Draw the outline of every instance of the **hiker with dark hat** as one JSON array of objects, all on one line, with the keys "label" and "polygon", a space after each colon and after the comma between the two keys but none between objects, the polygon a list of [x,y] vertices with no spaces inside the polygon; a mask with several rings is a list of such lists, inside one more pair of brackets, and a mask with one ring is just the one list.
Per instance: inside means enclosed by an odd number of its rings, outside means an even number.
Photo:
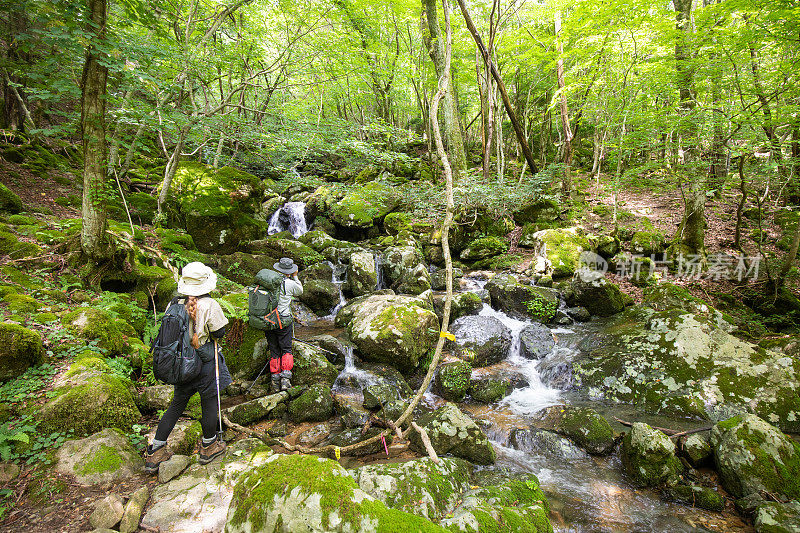
[{"label": "hiker with dark hat", "polygon": [[173,399],[159,422],[154,439],[145,452],[145,472],[157,473],[159,464],[169,458],[166,443],[169,435],[193,395],[199,392],[202,411],[201,423],[203,436],[200,445],[199,464],[207,464],[226,450],[226,443],[221,440],[220,401],[220,392],[233,382],[218,344],[225,334],[225,326],[229,323],[218,302],[207,294],[216,288],[217,277],[211,268],[198,261],[184,265],[178,285],[179,296],[167,305],[185,305],[193,335],[191,343],[202,363],[200,374],[188,383],[175,384]]},{"label": "hiker with dark hat", "polygon": [[265,336],[269,345],[271,358],[269,364],[271,375],[271,384],[272,392],[276,392],[289,389],[291,385],[293,362],[292,344],[293,334],[293,327],[291,309],[291,304],[293,299],[303,294],[303,287],[297,276],[298,267],[291,258],[284,257],[272,265],[274,269],[285,276],[278,297],[277,312],[280,316],[282,327],[265,331]]}]

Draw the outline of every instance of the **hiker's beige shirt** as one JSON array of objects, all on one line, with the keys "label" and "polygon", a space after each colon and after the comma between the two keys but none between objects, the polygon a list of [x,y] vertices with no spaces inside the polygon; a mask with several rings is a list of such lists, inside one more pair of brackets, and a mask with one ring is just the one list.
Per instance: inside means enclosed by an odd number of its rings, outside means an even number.
[{"label": "hiker's beige shirt", "polygon": [[[198,327],[194,330],[198,335],[198,339],[201,346],[208,342],[210,338],[210,332],[218,330],[228,324],[229,322],[217,301],[210,297],[203,297],[197,299],[197,323]],[[183,296],[177,303],[184,303],[185,299]]]}]

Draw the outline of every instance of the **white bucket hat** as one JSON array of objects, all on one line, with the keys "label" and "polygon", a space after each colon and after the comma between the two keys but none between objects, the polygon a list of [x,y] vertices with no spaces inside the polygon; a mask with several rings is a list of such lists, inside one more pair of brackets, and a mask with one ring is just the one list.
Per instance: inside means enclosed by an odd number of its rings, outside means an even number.
[{"label": "white bucket hat", "polygon": [[217,277],[211,268],[200,262],[192,262],[184,266],[178,284],[178,293],[187,296],[200,296],[208,293],[216,288]]}]

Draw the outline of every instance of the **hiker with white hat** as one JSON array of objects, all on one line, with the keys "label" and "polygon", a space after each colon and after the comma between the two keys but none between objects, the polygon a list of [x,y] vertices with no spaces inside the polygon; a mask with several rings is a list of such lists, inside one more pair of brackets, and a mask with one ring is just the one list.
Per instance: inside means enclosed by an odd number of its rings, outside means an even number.
[{"label": "hiker with white hat", "polygon": [[196,393],[200,394],[202,412],[201,423],[203,435],[200,445],[199,463],[205,465],[225,451],[227,445],[221,440],[220,401],[219,393],[233,382],[217,342],[224,337],[228,322],[218,302],[208,294],[216,288],[217,277],[211,268],[200,262],[193,262],[184,266],[178,284],[179,296],[171,301],[167,309],[172,305],[185,305],[193,334],[191,343],[203,364],[199,376],[189,382],[175,385],[173,399],[159,422],[154,439],[145,452],[145,470],[150,473],[157,472],[159,464],[169,458],[166,442],[179,417],[184,411],[191,397]]},{"label": "hiker with white hat", "polygon": [[273,264],[273,268],[285,276],[278,294],[277,312],[280,316],[281,327],[264,331],[270,350],[271,358],[269,364],[271,375],[271,383],[272,391],[276,392],[289,389],[291,385],[293,362],[292,344],[293,334],[293,323],[291,311],[291,303],[294,298],[303,294],[303,287],[297,276],[298,267],[291,258],[283,258]]}]

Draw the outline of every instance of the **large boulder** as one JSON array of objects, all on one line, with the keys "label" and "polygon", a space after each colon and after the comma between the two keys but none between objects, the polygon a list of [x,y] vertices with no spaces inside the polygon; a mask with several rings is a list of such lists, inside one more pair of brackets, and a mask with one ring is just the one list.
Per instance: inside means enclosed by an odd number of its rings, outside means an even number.
[{"label": "large boulder", "polygon": [[393,286],[398,294],[406,294],[419,295],[431,289],[430,273],[424,263],[418,263],[415,267],[404,273],[403,277]]},{"label": "large boulder", "polygon": [[797,444],[775,427],[755,415],[745,414],[717,423],[712,430],[711,440],[716,466],[726,490],[738,498],[762,491],[777,494],[781,494],[794,499],[800,499],[800,450]]},{"label": "large boulder", "polygon": [[547,199],[535,199],[524,203],[513,211],[512,215],[517,225],[523,226],[530,223],[546,223],[556,221],[559,215],[559,206],[555,201]]},{"label": "large boulder", "polygon": [[509,440],[510,446],[516,449],[566,460],[572,460],[586,458],[587,452],[582,449],[569,439],[552,431],[532,427],[530,428],[514,428],[511,432]]},{"label": "large boulder", "polygon": [[216,260],[217,272],[221,274],[230,280],[245,286],[252,285],[254,281],[254,277],[256,273],[265,268],[271,268],[274,263],[278,261],[279,257],[264,254],[256,255],[238,251],[228,255],[216,256]]},{"label": "large boulder", "polygon": [[[271,257],[286,257],[290,258],[298,265],[301,270],[325,260],[324,256],[299,241],[274,236],[264,239],[251,241],[247,246],[252,253]],[[267,268],[272,268],[272,264],[264,266]]]},{"label": "large boulder", "polygon": [[532,324],[524,327],[520,333],[520,355],[528,359],[541,359],[549,355],[555,346],[555,341],[552,333],[549,328],[541,324]]},{"label": "large boulder", "polygon": [[375,181],[360,187],[352,188],[349,193],[340,200],[335,202],[331,205],[330,218],[337,226],[364,230],[370,228],[377,222],[381,220],[396,207],[398,202],[395,192],[391,186]]},{"label": "large boulder", "polygon": [[515,318],[534,319],[540,322],[548,322],[554,318],[559,304],[559,297],[557,291],[548,288],[523,284],[514,276],[510,274],[502,274],[494,277],[486,284],[491,300],[491,306],[495,309],[500,310]]},{"label": "large boulder", "polygon": [[[295,385],[310,385],[320,382],[332,385],[338,375],[338,371],[326,358],[323,352],[316,347],[305,343],[294,341],[292,345],[292,351],[294,358],[293,378],[291,382]],[[249,380],[253,379],[268,363],[270,356],[269,346],[263,332],[246,326],[257,340],[249,344],[249,351],[243,342],[233,365],[228,359],[229,369],[236,378]]]},{"label": "large boulder", "polygon": [[287,400],[289,395],[286,391],[281,392],[261,397],[224,409],[223,414],[234,423],[242,425],[248,425],[268,417],[277,406]]},{"label": "large boulder", "polygon": [[654,255],[660,254],[664,251],[666,238],[663,233],[656,231],[636,231],[631,238],[631,250],[633,253],[647,257]]},{"label": "large boulder", "polygon": [[258,177],[229,167],[217,169],[197,162],[186,161],[180,163],[175,175],[171,189],[177,205],[178,216],[185,221],[185,226],[200,251],[206,253],[233,253],[241,242],[251,240],[266,232],[266,224],[257,220],[253,216],[259,204],[264,185]]},{"label": "large boulder", "polygon": [[311,308],[317,315],[324,316],[328,315],[339,302],[340,298],[339,288],[329,280],[308,280],[303,285],[303,293],[300,297],[300,300]]},{"label": "large boulder", "polygon": [[431,282],[430,275],[424,263],[423,254],[412,239],[399,245],[387,249],[384,255],[383,266],[386,277],[387,285],[400,292],[404,292],[408,294],[419,294],[431,288]]},{"label": "large boulder", "polygon": [[539,424],[545,429],[550,430],[567,437],[591,454],[598,455],[605,455],[612,452],[616,443],[616,435],[609,423],[602,415],[590,408],[560,405],[547,408],[538,414]]},{"label": "large boulder", "polygon": [[43,360],[44,352],[41,335],[37,332],[13,323],[0,323],[0,383],[17,377],[24,373],[29,367],[39,365]]},{"label": "large boulder", "polygon": [[[425,429],[430,439],[432,447],[439,454],[450,454],[467,460],[476,464],[486,465],[495,463],[495,451],[490,441],[482,430],[454,404],[448,403],[438,409],[420,417],[418,424]],[[411,447],[420,453],[425,453],[425,449],[418,432],[412,431],[410,438]]]},{"label": "large boulder", "polygon": [[135,329],[127,322],[120,318],[116,318],[110,313],[102,309],[91,307],[80,307],[62,316],[62,323],[70,333],[91,341],[96,341],[98,346],[102,349],[108,350],[112,354],[120,354],[125,352],[130,345],[129,337],[137,337]]},{"label": "large boulder", "polygon": [[371,293],[376,290],[378,278],[376,268],[376,264],[374,256],[370,253],[366,251],[358,251],[350,254],[347,275],[347,285],[349,293],[354,296],[359,296]]},{"label": "large boulder", "polygon": [[106,429],[82,439],[66,441],[56,452],[56,471],[61,473],[75,476],[77,482],[83,485],[90,485],[122,481],[135,475],[143,468],[144,464],[140,454],[133,447],[127,437],[119,429]]},{"label": "large boulder", "polygon": [[584,307],[593,315],[602,316],[609,316],[621,312],[625,307],[625,298],[618,286],[603,277],[595,277],[587,278],[579,273],[574,276],[571,283],[572,295],[571,303]]},{"label": "large boulder", "polygon": [[470,489],[470,466],[465,460],[449,458],[440,458],[438,465],[426,457],[401,463],[375,464],[354,469],[349,472],[363,491],[392,508],[411,513],[436,521],[443,519],[460,503],[461,495]]},{"label": "large boulder", "polygon": [[535,475],[527,474],[515,479],[509,480],[497,485],[479,488],[469,491],[462,496],[462,502],[451,515],[440,523],[449,529],[457,531],[510,531],[530,533],[552,533],[553,529],[549,519],[549,505]]},{"label": "large boulder", "polygon": [[661,485],[684,469],[675,454],[675,445],[665,434],[643,423],[634,423],[622,442],[621,457],[624,470],[629,479],[636,485],[641,487]]},{"label": "large boulder", "polygon": [[164,484],[156,486],[150,499],[150,504],[141,522],[143,526],[166,533],[194,533],[201,531],[220,533],[225,529],[236,482],[244,474],[264,463],[272,454],[271,450],[263,446],[256,439],[244,439],[229,447],[224,460],[216,460],[206,465],[193,464],[180,476]]},{"label": "large boulder", "polygon": [[788,431],[800,431],[800,396],[800,361],[776,352],[769,351],[734,337],[717,326],[716,319],[687,313],[678,309],[655,312],[647,308],[634,308],[621,314],[599,331],[598,335],[579,346],[582,355],[572,362],[574,384],[595,398],[601,397],[611,401],[634,403],[652,412],[695,418],[723,419],[739,412],[752,412]]},{"label": "large boulder", "polygon": [[391,364],[404,373],[410,372],[415,369],[419,361],[434,345],[438,336],[439,322],[434,312],[428,309],[426,303],[421,299],[405,296],[373,295],[367,298],[358,306],[357,312],[348,325],[349,336],[364,360]]},{"label": "large boulder", "polygon": [[471,316],[460,317],[451,325],[450,330],[455,337],[455,341],[450,343],[454,351],[458,356],[471,362],[473,366],[478,367],[490,366],[504,360],[508,355],[512,339],[511,330],[495,317],[485,316]]},{"label": "large boulder", "polygon": [[310,387],[290,403],[288,411],[293,421],[298,422],[319,422],[329,419],[334,413],[333,397],[330,386],[323,384],[317,384]]},{"label": "large boulder", "polygon": [[754,522],[757,533],[795,533],[800,530],[800,503],[796,499],[786,503],[778,502],[765,502],[758,506],[755,513]]},{"label": "large boulder", "polygon": [[88,435],[106,428],[117,428],[124,431],[129,431],[132,425],[138,421],[141,416],[132,393],[132,385],[116,375],[104,361],[95,357],[80,358],[73,364],[54,390],[54,397],[41,407],[38,416],[44,429],[51,432],[73,430],[76,435]]},{"label": "large boulder", "polygon": [[580,228],[547,229],[524,235],[520,238],[519,246],[533,248],[536,257],[544,259],[540,264],[544,267],[537,273],[551,275],[555,277],[565,277],[572,276],[580,265],[580,256],[585,251],[591,250],[591,246],[588,240],[580,234]]},{"label": "large boulder", "polygon": [[316,531],[339,532],[393,531],[401,528],[410,531],[431,532],[446,531],[425,518],[388,507],[384,503],[363,491],[343,467],[333,460],[307,455],[292,455],[274,454],[264,464],[250,470],[236,482],[225,529],[226,533],[252,533],[280,531]]}]

